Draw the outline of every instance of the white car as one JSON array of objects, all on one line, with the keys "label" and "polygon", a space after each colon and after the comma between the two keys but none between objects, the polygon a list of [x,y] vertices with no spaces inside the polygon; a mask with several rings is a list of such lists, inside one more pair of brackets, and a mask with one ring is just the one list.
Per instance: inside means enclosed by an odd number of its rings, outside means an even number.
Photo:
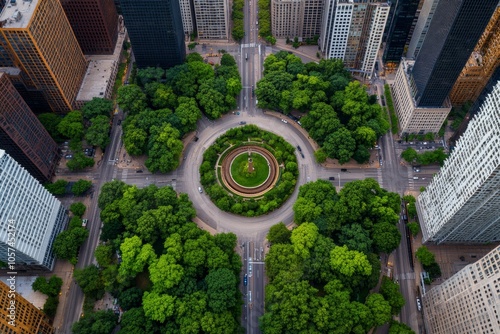
[{"label": "white car", "polygon": [[287,123],[288,123],[287,120],[283,119],[281,119],[282,122]]}]

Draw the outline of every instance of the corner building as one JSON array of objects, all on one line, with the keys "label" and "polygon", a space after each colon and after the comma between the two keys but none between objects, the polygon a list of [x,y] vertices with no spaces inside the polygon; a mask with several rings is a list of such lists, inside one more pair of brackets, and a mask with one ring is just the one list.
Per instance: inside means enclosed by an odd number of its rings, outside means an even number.
[{"label": "corner building", "polygon": [[10,319],[8,317],[9,313],[8,308],[12,299],[9,295],[11,294],[10,289],[5,283],[0,281],[0,333],[5,334],[54,334],[55,330],[51,324],[47,316],[43,312],[17,293],[15,293],[16,311],[16,326],[14,327],[8,323]]},{"label": "corner building", "polygon": [[53,270],[55,259],[52,247],[56,237],[62,230],[68,219],[65,210],[60,201],[51,194],[34,178],[10,156],[0,149],[0,260],[8,263],[8,248],[13,246],[7,243],[9,238],[9,220],[13,221],[16,233],[15,245],[16,253],[16,270]]},{"label": "corner building", "polygon": [[20,164],[34,177],[41,182],[49,181],[55,173],[56,164],[58,160],[58,149],[57,145],[33,113],[13,86],[5,73],[0,72],[0,148],[3,149]]},{"label": "corner building", "polygon": [[491,333],[500,334],[500,321],[498,313],[500,306],[500,247],[497,247],[475,263],[470,264],[438,286],[432,288],[423,298],[423,307],[425,326],[428,333],[433,334]]},{"label": "corner building", "polygon": [[19,68],[26,76],[25,85],[31,90],[40,90],[54,112],[67,112],[73,109],[73,105],[86,70],[87,63],[59,0],[34,0],[28,1],[12,0],[5,5],[0,15],[0,42],[13,60],[13,65]]},{"label": "corner building", "polygon": [[138,68],[153,67],[161,67],[166,69],[183,63],[186,55],[186,49],[184,39],[184,34],[179,2],[178,0],[120,0],[120,5],[133,50]]},{"label": "corner building", "polygon": [[454,150],[445,162],[439,173],[432,180],[425,192],[421,193],[416,202],[424,242],[445,243],[484,243],[500,241],[500,81],[488,97],[477,115],[471,120],[467,129],[458,141]]}]

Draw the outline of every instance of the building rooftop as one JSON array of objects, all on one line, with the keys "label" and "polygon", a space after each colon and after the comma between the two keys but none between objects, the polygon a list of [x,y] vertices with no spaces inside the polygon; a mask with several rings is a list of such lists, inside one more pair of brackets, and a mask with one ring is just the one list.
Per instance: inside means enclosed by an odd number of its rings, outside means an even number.
[{"label": "building rooftop", "polygon": [[113,68],[117,66],[121,55],[123,44],[126,35],[125,31],[118,34],[117,41],[113,55],[91,55],[86,57],[89,62],[86,73],[77,96],[76,101],[90,101],[93,97],[110,98],[105,96],[107,87],[110,80],[114,83],[115,78],[113,75]]},{"label": "building rooftop", "polygon": [[12,28],[26,28],[30,21],[39,0],[32,0],[28,1],[20,0],[6,0],[6,3],[0,14],[0,27],[5,29]]}]

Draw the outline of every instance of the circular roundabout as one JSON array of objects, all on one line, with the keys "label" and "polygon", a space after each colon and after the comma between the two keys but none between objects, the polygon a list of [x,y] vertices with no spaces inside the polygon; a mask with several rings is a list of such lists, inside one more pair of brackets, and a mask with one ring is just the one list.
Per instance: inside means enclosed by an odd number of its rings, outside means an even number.
[{"label": "circular roundabout", "polygon": [[257,216],[268,213],[280,207],[294,191],[299,172],[295,152],[295,147],[291,145],[281,137],[252,125],[231,129],[215,140],[213,144],[205,150],[200,168],[200,180],[207,194],[215,205],[221,210],[248,217]]},{"label": "circular roundabout", "polygon": [[250,145],[236,148],[229,153],[223,160],[221,166],[221,178],[223,183],[228,190],[237,195],[245,197],[258,197],[263,195],[275,185],[278,180],[279,174],[279,164],[275,157],[266,149],[258,146]]}]

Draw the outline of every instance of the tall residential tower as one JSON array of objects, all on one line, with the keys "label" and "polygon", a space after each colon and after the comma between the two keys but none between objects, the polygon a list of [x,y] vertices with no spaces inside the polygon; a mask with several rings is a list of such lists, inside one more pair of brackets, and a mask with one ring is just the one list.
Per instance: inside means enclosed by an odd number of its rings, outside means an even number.
[{"label": "tall residential tower", "polygon": [[[0,260],[6,263],[8,262],[8,248],[16,248],[16,270],[31,269],[52,270],[55,262],[53,250],[53,243],[56,237],[62,230],[67,221],[66,211],[62,204],[20,165],[0,148]],[[17,234],[13,246],[8,240],[13,228]]]},{"label": "tall residential tower", "polygon": [[500,308],[500,291],[499,287],[500,281],[500,247],[497,247],[476,262],[467,266],[441,284],[432,288],[423,296],[423,308],[425,325],[428,333],[437,334],[489,333],[500,334],[500,322],[498,312]]},{"label": "tall residential tower", "polygon": [[208,40],[228,40],[230,35],[229,28],[230,5],[228,0],[193,0],[196,25],[199,39]]},{"label": "tall residential tower", "polygon": [[56,144],[13,86],[5,73],[0,72],[0,149],[4,150],[20,164],[34,177],[41,182],[45,182],[50,180],[54,174],[58,158],[58,148]]},{"label": "tall residential tower", "polygon": [[115,5],[113,0],[61,0],[62,5],[81,48],[84,54],[113,54],[118,34],[118,16]]},{"label": "tall residential tower", "polygon": [[[37,0],[25,1],[11,0],[4,7],[0,15],[0,42],[11,58],[14,66],[18,67],[25,74],[24,83],[29,90],[40,90],[54,112],[66,112],[73,109],[73,105],[86,70],[87,63],[59,0]],[[1,67],[10,65],[0,64]]]},{"label": "tall residential tower", "polygon": [[421,193],[417,200],[417,206],[423,237],[423,242],[448,243],[483,243],[499,241],[500,237],[500,81],[487,98],[477,115],[471,120],[467,129],[457,143],[453,152],[445,162],[440,172],[435,176],[425,192]]}]

